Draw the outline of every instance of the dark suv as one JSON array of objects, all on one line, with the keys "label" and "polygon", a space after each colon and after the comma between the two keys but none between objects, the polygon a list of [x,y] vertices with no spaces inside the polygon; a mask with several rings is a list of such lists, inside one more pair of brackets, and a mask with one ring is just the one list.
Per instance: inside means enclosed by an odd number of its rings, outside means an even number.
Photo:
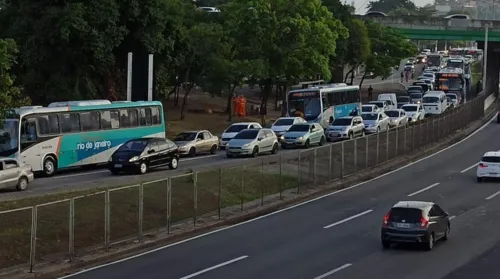
[{"label": "dark suv", "polygon": [[385,249],[390,248],[391,243],[414,243],[423,244],[426,250],[432,250],[435,241],[440,239],[447,240],[450,230],[450,224],[449,215],[436,204],[431,202],[413,201],[401,201],[394,205],[384,218],[381,233],[382,244]]},{"label": "dark suv", "polygon": [[121,145],[111,156],[108,162],[108,168],[112,174],[117,174],[121,172],[136,172],[140,174],[146,173],[149,169],[164,166],[169,166],[170,169],[177,169],[179,159],[178,148],[173,141],[163,138],[140,138],[130,140]]}]

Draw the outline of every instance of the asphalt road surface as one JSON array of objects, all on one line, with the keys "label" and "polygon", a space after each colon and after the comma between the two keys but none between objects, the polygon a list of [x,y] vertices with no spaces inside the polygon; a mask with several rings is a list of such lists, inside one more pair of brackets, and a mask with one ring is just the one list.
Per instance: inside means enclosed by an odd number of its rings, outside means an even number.
[{"label": "asphalt road surface", "polygon": [[[500,188],[497,182],[476,183],[475,166],[484,152],[499,149],[500,126],[495,123],[490,123],[466,140],[436,155],[374,180],[281,212],[173,245],[147,254],[71,276],[75,279],[111,279],[115,278],[182,279],[194,278],[207,279],[282,278],[286,279],[359,278],[500,278],[498,264],[500,233]],[[452,216],[450,239],[446,242],[438,243],[430,253],[410,247],[402,247],[383,251],[380,240],[380,229],[383,217],[390,207],[399,200],[420,200],[437,202]]]}]

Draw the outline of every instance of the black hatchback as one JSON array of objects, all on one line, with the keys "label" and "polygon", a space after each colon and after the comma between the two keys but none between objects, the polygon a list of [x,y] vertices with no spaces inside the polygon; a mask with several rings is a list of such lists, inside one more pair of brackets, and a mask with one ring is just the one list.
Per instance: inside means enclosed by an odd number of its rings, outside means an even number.
[{"label": "black hatchback", "polygon": [[435,242],[440,239],[447,240],[450,230],[450,222],[448,213],[442,210],[438,205],[431,202],[413,201],[401,201],[394,205],[384,218],[381,232],[382,244],[385,249],[390,248],[391,243],[413,243],[422,244],[426,250],[432,250]]},{"label": "black hatchback", "polygon": [[108,162],[108,168],[112,174],[118,174],[122,172],[133,172],[141,174],[146,173],[149,169],[168,165],[170,169],[177,169],[179,160],[178,149],[174,142],[164,138],[141,138],[139,139],[133,139],[126,142],[122,145],[113,153]]}]

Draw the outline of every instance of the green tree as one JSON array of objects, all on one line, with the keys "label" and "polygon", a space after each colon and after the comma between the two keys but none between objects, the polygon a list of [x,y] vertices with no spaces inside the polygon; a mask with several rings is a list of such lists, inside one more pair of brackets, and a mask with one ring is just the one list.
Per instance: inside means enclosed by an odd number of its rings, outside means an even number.
[{"label": "green tree", "polygon": [[416,10],[417,10],[417,8],[413,1],[409,0],[379,0],[377,1],[370,1],[367,6],[368,10],[371,11],[376,11],[386,13],[402,8],[403,8],[409,11]]},{"label": "green tree", "polygon": [[359,84],[360,88],[366,76],[369,72],[372,72],[376,78],[378,76],[384,78],[388,77],[392,72],[393,67],[399,64],[401,60],[417,52],[417,47],[411,43],[402,35],[392,28],[383,26],[372,21],[368,21],[365,23],[370,38],[372,53],[369,55],[365,64],[365,73]]},{"label": "green tree", "polygon": [[344,82],[346,82],[349,74],[351,74],[351,78],[350,83],[353,84],[354,74],[354,70],[366,62],[371,52],[371,43],[367,28],[364,22],[360,20],[356,19],[351,19],[348,24],[349,34],[348,43],[347,60],[346,58],[347,63],[350,67],[349,72],[345,75]]},{"label": "green tree", "polygon": [[25,97],[21,94],[21,89],[14,85],[15,78],[10,72],[12,68],[16,63],[16,57],[18,53],[17,47],[15,41],[11,39],[0,39],[0,119],[4,119],[4,113],[9,109],[29,104],[29,99]]},{"label": "green tree", "polygon": [[279,80],[289,81],[306,77],[316,76],[320,73],[324,78],[329,79],[331,75],[329,67],[329,57],[335,53],[337,37],[347,31],[340,21],[336,20],[320,0],[300,0],[291,2],[284,0],[257,0],[253,1],[233,0],[224,9],[230,16],[228,23],[231,32],[236,40],[238,53],[252,61],[261,61],[265,68],[260,77],[263,88],[261,104],[261,111],[262,121],[265,122],[265,115],[267,111],[267,104],[273,85]]}]

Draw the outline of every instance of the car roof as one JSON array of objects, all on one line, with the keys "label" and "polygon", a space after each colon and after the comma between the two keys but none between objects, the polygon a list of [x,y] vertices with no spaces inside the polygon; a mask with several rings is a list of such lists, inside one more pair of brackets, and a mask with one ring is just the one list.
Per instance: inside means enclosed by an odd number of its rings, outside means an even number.
[{"label": "car roof", "polygon": [[183,133],[193,133],[206,132],[210,132],[207,130],[191,130],[187,131],[180,132]]},{"label": "car roof", "polygon": [[484,157],[488,156],[489,157],[500,157],[500,151],[488,151],[490,152],[486,152],[483,156]]},{"label": "car roof", "polygon": [[420,106],[420,104],[407,104],[403,105],[403,107],[412,106]]},{"label": "car roof", "polygon": [[388,109],[390,110],[385,110],[385,112],[395,111],[400,112],[405,111],[401,109]]},{"label": "car roof", "polygon": [[282,117],[278,118],[278,120],[281,119],[291,119],[302,118],[300,117],[296,116],[298,117]]},{"label": "car roof", "polygon": [[374,104],[364,104],[361,106],[369,106],[372,107],[377,105]]},{"label": "car roof", "polygon": [[433,206],[434,204],[433,202],[417,201],[400,201],[394,205],[393,208],[410,208],[424,210]]},{"label": "car roof", "polygon": [[338,119],[351,119],[355,117],[356,116],[345,116],[337,118]]},{"label": "car roof", "polygon": [[256,124],[260,125],[259,123],[255,122],[235,122],[237,123],[233,123],[229,126],[236,125],[247,125]]}]

